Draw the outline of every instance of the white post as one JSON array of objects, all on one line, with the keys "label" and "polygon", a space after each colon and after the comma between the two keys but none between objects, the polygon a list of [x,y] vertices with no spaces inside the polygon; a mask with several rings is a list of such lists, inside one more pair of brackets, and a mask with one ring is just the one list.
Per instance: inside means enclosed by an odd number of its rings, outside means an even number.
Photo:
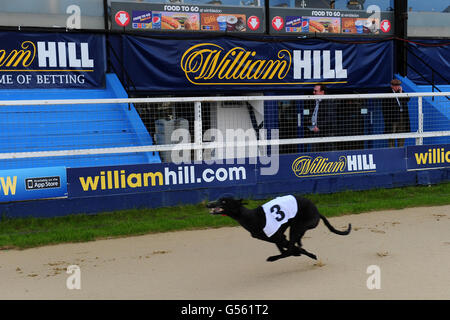
[{"label": "white post", "polygon": [[[197,146],[201,146],[202,144],[202,113],[201,102],[195,102],[194,105],[195,114],[194,127],[194,142]],[[195,152],[195,161],[202,161],[203,159],[202,155],[203,151],[202,148],[198,148]]]},{"label": "white post", "polygon": [[[418,100],[418,133],[421,134],[423,133],[423,119],[424,121],[423,112],[423,97],[419,95]],[[423,145],[423,136],[416,138],[416,145]]]}]

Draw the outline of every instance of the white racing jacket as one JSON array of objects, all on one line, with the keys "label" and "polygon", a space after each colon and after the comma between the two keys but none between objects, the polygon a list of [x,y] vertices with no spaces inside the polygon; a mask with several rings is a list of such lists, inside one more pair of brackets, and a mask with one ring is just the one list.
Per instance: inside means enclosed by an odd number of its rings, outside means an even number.
[{"label": "white racing jacket", "polygon": [[278,229],[290,219],[296,216],[298,210],[298,206],[297,201],[295,197],[291,195],[286,196],[278,197],[262,205],[262,207],[266,217],[266,224],[263,230],[268,237],[272,236],[272,235],[278,231]]}]

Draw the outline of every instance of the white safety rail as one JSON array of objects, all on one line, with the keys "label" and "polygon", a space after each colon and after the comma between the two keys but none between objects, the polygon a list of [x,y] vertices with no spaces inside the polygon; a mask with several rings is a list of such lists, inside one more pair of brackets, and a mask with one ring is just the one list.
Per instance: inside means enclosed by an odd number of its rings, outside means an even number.
[{"label": "white safety rail", "polygon": [[[116,142],[131,133],[126,130],[115,134],[108,131],[108,123],[115,120],[105,114],[103,139],[101,144],[81,147],[57,144],[57,132],[50,133],[41,150],[29,149],[31,136],[4,152],[0,151],[0,159],[10,159],[150,152],[159,152],[163,162],[173,161],[173,155],[181,151],[191,150],[192,160],[204,160],[253,155],[247,150],[237,150],[255,147],[260,152],[270,146],[278,146],[281,153],[291,153],[315,151],[328,151],[366,148],[368,142],[388,140],[391,147],[402,146],[406,139],[413,139],[415,144],[423,144],[425,138],[450,137],[450,92],[440,93],[362,94],[307,96],[248,96],[210,97],[90,99],[0,101],[0,129],[16,126],[16,131],[22,131],[20,118],[32,115],[35,125],[60,127],[76,126],[81,124],[68,121],[63,124],[52,123],[51,114],[66,109],[79,110],[88,122],[91,114],[98,112],[98,105],[124,105],[131,113],[136,109],[145,126],[138,127],[134,135],[151,135],[154,145],[140,145],[137,141],[125,146]],[[8,143],[7,138],[0,132],[0,146]],[[17,112],[22,105],[35,109]],[[314,113],[319,133],[313,130]],[[407,126],[400,119],[406,114]],[[26,132],[20,132],[26,137]],[[237,148],[234,152],[229,149]]]}]

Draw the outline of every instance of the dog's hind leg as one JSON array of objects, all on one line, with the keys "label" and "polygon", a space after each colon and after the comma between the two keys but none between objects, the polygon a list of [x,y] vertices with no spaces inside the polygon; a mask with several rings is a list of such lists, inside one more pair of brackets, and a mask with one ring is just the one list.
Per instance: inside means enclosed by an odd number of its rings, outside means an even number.
[{"label": "dog's hind leg", "polygon": [[309,252],[302,248],[302,244],[301,240],[307,230],[311,229],[309,228],[301,228],[297,234],[296,235],[296,239],[294,239],[297,244],[298,244],[300,253],[309,257],[315,260],[317,260],[317,256]]},{"label": "dog's hind leg", "polygon": [[296,226],[290,228],[295,228],[296,232],[292,234],[295,235],[297,244],[301,247],[302,247],[302,241],[301,241],[304,235],[308,230],[316,228],[320,221],[319,214],[316,208],[311,209],[315,211],[315,214],[312,215],[314,216],[304,220],[303,220]]},{"label": "dog's hind leg", "polygon": [[302,247],[302,243],[301,240],[307,230],[306,229],[302,229],[296,236],[295,242],[297,243],[300,248]]}]

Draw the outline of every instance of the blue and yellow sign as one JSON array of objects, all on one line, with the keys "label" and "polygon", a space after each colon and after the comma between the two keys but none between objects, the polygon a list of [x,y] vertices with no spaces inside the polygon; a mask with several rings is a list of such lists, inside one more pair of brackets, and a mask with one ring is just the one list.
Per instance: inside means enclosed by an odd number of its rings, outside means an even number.
[{"label": "blue and yellow sign", "polygon": [[443,168],[450,167],[450,144],[443,144],[441,145],[434,145],[412,146],[407,146],[407,170],[419,170],[424,169]]},{"label": "blue and yellow sign", "polygon": [[42,168],[12,169],[8,170],[0,170],[0,202],[9,202],[27,200],[67,197],[66,167],[44,167]]},{"label": "blue and yellow sign", "polygon": [[40,34],[5,32],[0,32],[0,89],[58,88],[86,88],[101,87],[104,83],[105,61],[105,53],[103,36],[82,34]]},{"label": "blue and yellow sign", "polygon": [[255,165],[247,164],[183,164],[177,165],[172,163],[158,164],[131,165],[102,167],[68,168],[67,173],[69,187],[68,189],[70,198],[120,194],[143,193],[221,187],[233,187],[243,185],[252,185],[256,183]]},{"label": "blue and yellow sign", "polygon": [[347,89],[387,86],[393,74],[393,63],[392,58],[393,46],[391,41],[372,43],[361,43],[345,44],[313,39],[293,42],[273,42],[238,40],[227,38],[221,38],[208,41],[196,40],[166,40],[146,38],[134,36],[123,36],[124,66],[132,80],[136,90],[167,91],[173,92],[175,87],[179,92],[197,90],[201,91],[206,87],[216,90],[286,90],[311,89],[314,84],[323,83],[330,87]]}]

